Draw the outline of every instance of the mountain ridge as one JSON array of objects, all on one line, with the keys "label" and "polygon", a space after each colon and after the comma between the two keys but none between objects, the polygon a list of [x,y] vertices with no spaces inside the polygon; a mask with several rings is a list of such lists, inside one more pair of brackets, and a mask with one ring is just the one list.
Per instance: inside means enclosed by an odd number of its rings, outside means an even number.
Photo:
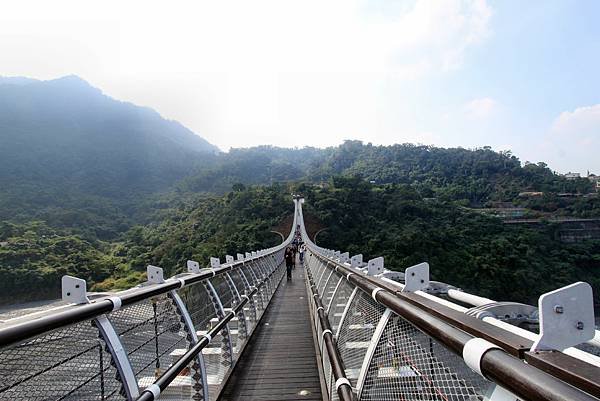
[{"label": "mountain ridge", "polygon": [[153,109],[114,99],[77,76],[71,75],[53,80],[43,81],[2,78],[4,84],[0,85],[0,182],[9,183],[18,180],[35,183],[71,181],[86,192],[99,195],[107,191],[113,195],[122,187],[151,192],[167,188],[171,183],[188,175],[198,166],[198,156],[213,156],[220,153],[219,149],[178,122],[166,119]]}]

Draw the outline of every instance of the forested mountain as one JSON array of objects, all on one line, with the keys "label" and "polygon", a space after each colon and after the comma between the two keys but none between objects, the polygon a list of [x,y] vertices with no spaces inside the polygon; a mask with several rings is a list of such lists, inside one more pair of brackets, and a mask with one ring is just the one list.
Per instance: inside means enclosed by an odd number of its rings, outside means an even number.
[{"label": "forested mountain", "polygon": [[328,157],[311,171],[311,176],[322,179],[336,175],[359,176],[379,184],[393,183],[412,184],[425,197],[440,196],[448,200],[462,200],[470,204],[481,204],[491,200],[509,201],[515,199],[521,191],[561,192],[589,192],[593,189],[590,181],[585,179],[568,180],[551,171],[545,163],[522,165],[521,161],[508,151],[497,152],[488,147],[472,150],[460,148],[440,148],[431,146],[408,144],[400,144],[389,146],[376,146],[358,141],[347,141],[340,146],[330,150]]},{"label": "forested mountain", "polygon": [[594,191],[592,183],[584,178],[569,180],[555,173],[544,163],[523,163],[509,152],[497,152],[487,147],[479,149],[441,148],[426,145],[400,144],[388,146],[377,146],[356,141],[345,141],[342,145],[323,149],[307,147],[299,149],[285,149],[265,146],[246,149],[232,149],[228,154],[222,154],[216,164],[184,180],[180,188],[187,191],[200,192],[226,192],[236,183],[253,184],[268,184],[273,182],[303,179],[315,183],[327,182],[333,176],[358,177],[379,184],[410,184],[424,197],[436,197],[449,201],[459,201],[466,206],[481,206],[490,201],[516,201],[520,192],[533,191],[552,193],[586,193]]},{"label": "forested mountain", "polygon": [[218,149],[177,122],[165,120],[153,110],[112,99],[76,76],[69,76],[55,80],[39,81],[24,78],[0,79],[0,185],[2,192],[0,199],[0,218],[13,217],[20,213],[29,214],[49,207],[80,206],[89,202],[93,204],[125,199],[169,188],[176,181],[190,174],[216,156]]},{"label": "forested mountain", "polygon": [[[25,78],[0,79],[0,302],[57,296],[61,274],[70,274],[85,278],[96,291],[128,287],[143,279],[146,264],[162,265],[169,274],[179,271],[190,257],[207,263],[209,257],[271,246],[280,238],[269,231],[291,212],[290,192],[300,191],[307,197],[307,209],[327,228],[318,239],[324,245],[363,254],[367,257],[385,256],[388,268],[401,269],[424,260],[431,263],[433,277],[499,299],[530,301],[544,291],[577,280],[591,281],[599,295],[600,244],[595,239],[575,244],[560,243],[551,224],[543,224],[536,229],[504,225],[501,220],[470,211],[499,202],[528,207],[545,216],[553,214],[600,218],[600,197],[578,196],[594,191],[588,179],[568,180],[551,171],[544,163],[523,163],[509,152],[496,152],[490,149],[448,149],[409,144],[378,146],[350,140],[336,147],[291,149],[263,146],[222,152],[178,123],[163,119],[154,111],[109,98],[79,78],[71,76],[51,81],[38,81]],[[544,192],[543,196],[524,198],[518,195],[524,191]]]},{"label": "forested mountain", "polygon": [[403,271],[407,267],[425,261],[429,262],[433,279],[455,285],[478,294],[496,299],[535,303],[540,294],[577,281],[588,281],[594,288],[596,302],[600,302],[600,240],[591,240],[581,243],[565,244],[556,239],[554,225],[550,224],[537,228],[503,224],[500,219],[484,215],[454,204],[435,200],[426,200],[411,185],[395,184],[376,186],[356,178],[336,177],[329,188],[317,188],[303,184],[297,188],[306,198],[305,209],[319,218],[326,229],[316,238],[321,246],[348,251],[352,254],[362,253],[368,258],[384,256],[386,268]]},{"label": "forested mountain", "polygon": [[234,185],[239,184],[249,185],[270,184],[277,182],[286,182],[302,179],[313,179],[309,175],[312,169],[321,165],[331,151],[309,147],[298,149],[291,149],[268,146],[259,146],[245,149],[232,149],[227,153],[221,154],[215,164],[197,174],[183,180],[179,186],[182,191],[223,193],[232,189]]},{"label": "forested mountain", "polygon": [[143,281],[147,264],[163,266],[167,274],[171,275],[185,270],[185,261],[192,258],[206,263],[210,256],[221,256],[271,246],[280,242],[280,236],[269,230],[293,210],[288,188],[278,185],[268,187],[260,187],[241,189],[223,196],[207,195],[184,197],[168,194],[144,204],[146,212],[143,219],[145,224],[135,226],[123,233],[119,239],[111,242],[94,240],[82,232],[52,227],[42,220],[23,223],[0,222],[0,249],[0,304],[32,299],[57,298],[60,292],[60,279],[63,274],[69,274],[86,279],[93,290],[128,288]]},{"label": "forested mountain", "polygon": [[239,188],[224,195],[200,195],[188,197],[169,195],[147,207],[146,223],[134,226],[113,242],[94,241],[50,227],[44,221],[22,224],[0,223],[0,238],[9,244],[0,248],[0,302],[31,297],[58,297],[60,276],[67,274],[85,278],[94,291],[127,288],[143,281],[146,265],[151,264],[163,267],[168,275],[185,271],[185,260],[192,259],[207,264],[210,257],[269,247],[279,242],[281,237],[269,231],[293,211],[290,192],[300,192],[306,197],[305,212],[319,219],[325,228],[316,240],[322,246],[363,254],[366,259],[384,255],[386,268],[397,270],[425,261],[430,262],[432,278],[496,299],[534,303],[542,293],[579,280],[590,282],[599,303],[600,285],[600,240],[569,244],[558,241],[551,224],[538,228],[502,224],[501,220],[441,200],[425,200],[412,186],[405,184],[373,185],[359,178],[336,177],[325,187],[307,183]]}]

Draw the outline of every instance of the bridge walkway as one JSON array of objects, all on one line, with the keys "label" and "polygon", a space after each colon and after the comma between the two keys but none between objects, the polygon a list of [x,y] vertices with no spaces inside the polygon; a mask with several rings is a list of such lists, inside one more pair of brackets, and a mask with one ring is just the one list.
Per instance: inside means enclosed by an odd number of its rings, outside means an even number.
[{"label": "bridge walkway", "polygon": [[305,270],[298,265],[293,272],[293,281],[288,281],[284,278],[262,320],[244,351],[220,397],[220,401],[247,401],[251,400],[264,401],[295,400],[322,400],[321,390],[314,342],[312,332],[305,281]]}]

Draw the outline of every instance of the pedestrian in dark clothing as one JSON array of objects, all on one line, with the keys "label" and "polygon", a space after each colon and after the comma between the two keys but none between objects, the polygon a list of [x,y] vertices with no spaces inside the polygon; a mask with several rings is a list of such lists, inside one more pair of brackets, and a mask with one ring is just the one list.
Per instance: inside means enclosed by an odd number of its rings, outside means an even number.
[{"label": "pedestrian in dark clothing", "polygon": [[291,248],[292,254],[292,269],[295,269],[295,264],[297,252],[298,251],[297,244],[293,244]]},{"label": "pedestrian in dark clothing", "polygon": [[284,259],[285,257],[287,276],[287,280],[291,280],[292,278],[292,269],[294,265],[294,254],[291,248],[287,247],[285,252]]}]

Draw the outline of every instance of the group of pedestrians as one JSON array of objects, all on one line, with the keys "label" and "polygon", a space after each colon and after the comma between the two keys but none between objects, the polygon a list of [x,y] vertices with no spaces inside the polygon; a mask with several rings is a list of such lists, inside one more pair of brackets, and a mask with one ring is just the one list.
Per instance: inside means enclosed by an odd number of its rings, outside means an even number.
[{"label": "group of pedestrians", "polygon": [[296,259],[296,255],[298,255],[299,261],[302,266],[304,258],[304,246],[299,238],[295,238],[291,245],[286,248],[284,256],[286,264],[287,280],[292,280],[292,270],[295,269]]}]

